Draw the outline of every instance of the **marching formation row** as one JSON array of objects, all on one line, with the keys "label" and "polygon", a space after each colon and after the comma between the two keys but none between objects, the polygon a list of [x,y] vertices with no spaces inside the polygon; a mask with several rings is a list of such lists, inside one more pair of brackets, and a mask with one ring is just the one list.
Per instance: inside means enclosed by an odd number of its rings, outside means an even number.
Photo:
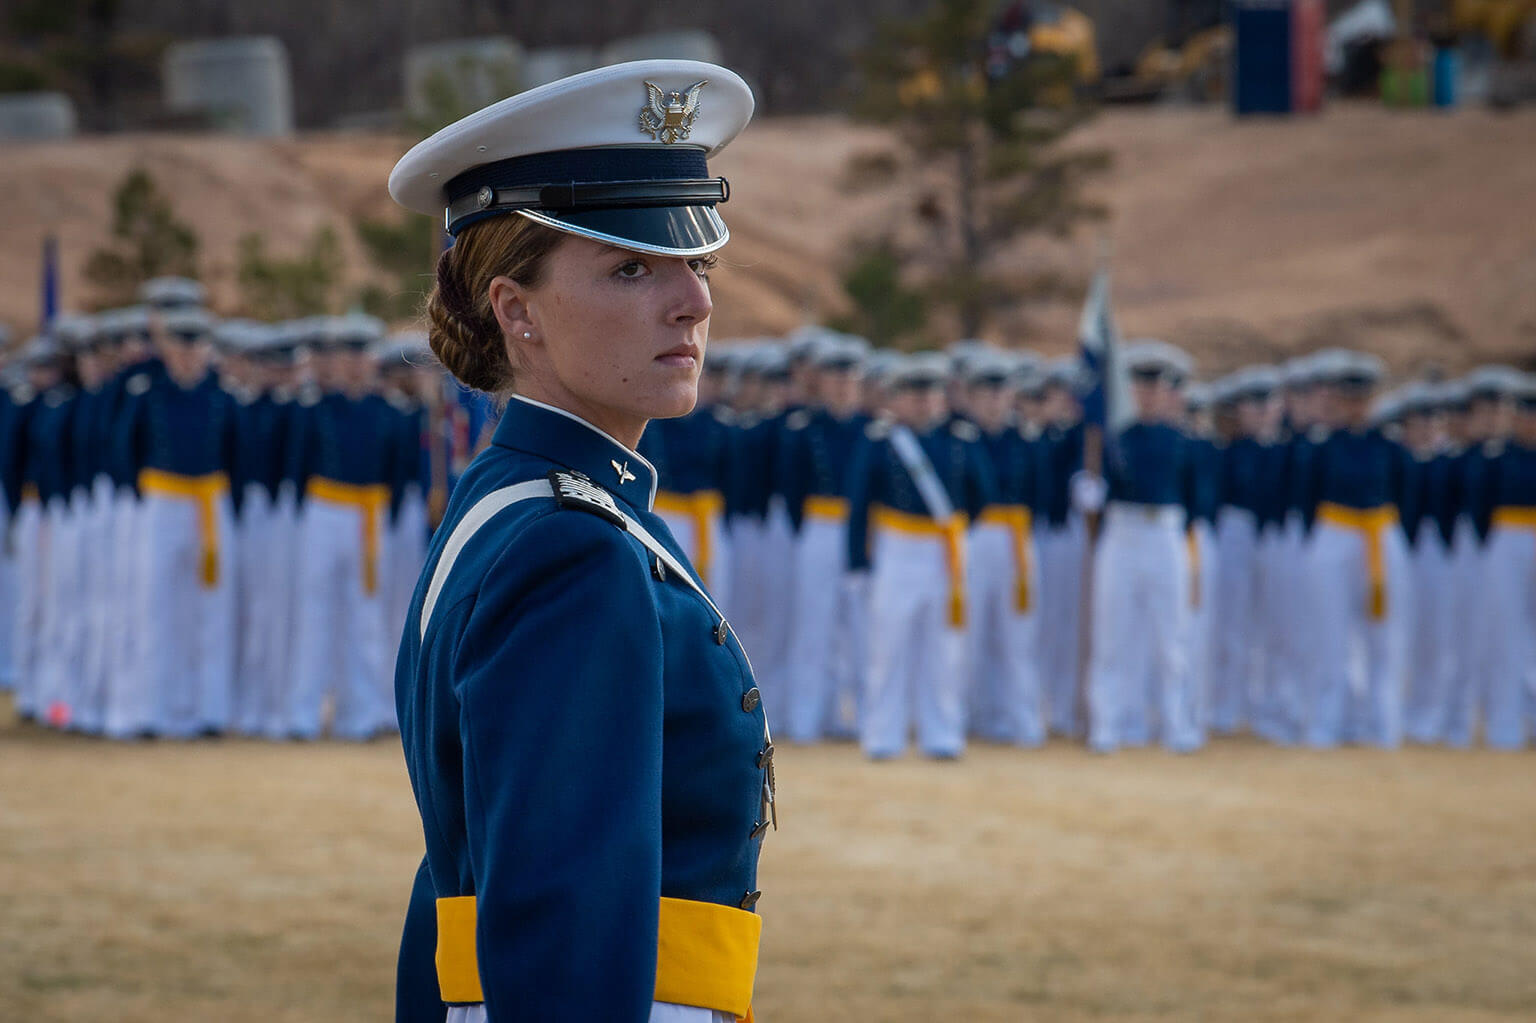
[{"label": "marching formation row", "polygon": [[0,674],[14,686],[18,713],[52,725],[116,738],[234,733],[273,737],[372,736],[396,726],[390,668],[427,539],[429,479],[423,445],[423,397],[442,386],[436,369],[422,370],[405,357],[422,346],[415,338],[386,339],[379,321],[359,315],[273,325],[215,321],[201,308],[202,288],[194,281],[161,278],[144,286],[144,305],[88,317],[60,317],[9,366],[13,386],[0,394],[0,459],[8,542],[0,567],[0,605],[12,610],[0,647]]},{"label": "marching formation row", "polygon": [[[807,329],[782,342],[719,344],[708,356],[695,413],[650,425],[637,455],[657,467],[656,506],[751,652],[775,729],[793,742],[856,737],[872,758],[899,755],[912,736],[930,757],[960,756],[968,736],[1032,747],[1052,733],[1083,738],[1097,751],[1156,742],[1188,752],[1214,734],[1250,731],[1279,744],[1526,743],[1536,694],[1536,385],[1514,369],[1487,366],[1460,380],[1379,394],[1380,361],[1337,349],[1195,385],[1188,356],[1161,342],[1133,342],[1123,353],[1135,415],[1107,432],[1083,422],[1084,395],[1105,390],[1075,358],[1050,362],[965,341],[943,354],[896,355],[825,330]],[[413,336],[390,337],[368,316],[322,318],[272,325],[211,319],[196,282],[168,279],[147,284],[142,307],[59,320],[7,367],[12,387],[0,393],[0,465],[7,535],[0,594],[15,626],[0,641],[0,672],[24,717],[114,737],[232,732],[278,738],[366,738],[396,727],[390,668],[432,525],[484,429]]]},{"label": "marching formation row", "polygon": [[1404,741],[1522,747],[1536,706],[1536,385],[1511,368],[1486,367],[1461,380],[1378,395],[1384,367],[1373,357],[1336,348],[1200,386],[1185,352],[1158,342],[1131,343],[1124,352],[1133,416],[1105,437],[1082,423],[1082,397],[1096,386],[1075,358],[1052,362],[963,342],[946,355],[871,352],[857,340],[809,330],[788,343],[718,347],[708,359],[700,409],[685,419],[652,423],[642,445],[663,480],[657,506],[729,614],[752,655],[776,729],[794,742],[855,735],[872,758],[899,754],[912,734],[928,756],[958,756],[968,736],[1032,746],[1051,733],[1085,737],[1095,751],[1154,742],[1188,752],[1215,734],[1251,731],[1275,743],[1397,745]]}]

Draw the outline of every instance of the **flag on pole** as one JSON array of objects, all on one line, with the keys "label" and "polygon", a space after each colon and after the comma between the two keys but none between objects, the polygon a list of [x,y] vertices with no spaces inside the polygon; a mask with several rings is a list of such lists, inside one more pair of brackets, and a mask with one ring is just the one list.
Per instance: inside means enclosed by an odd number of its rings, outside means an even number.
[{"label": "flag on pole", "polygon": [[57,240],[53,235],[44,237],[42,256],[41,305],[40,329],[45,332],[49,329],[58,313],[58,257]]},{"label": "flag on pole", "polygon": [[1119,335],[1114,321],[1110,289],[1110,272],[1107,265],[1101,265],[1094,273],[1079,322],[1080,358],[1092,384],[1084,400],[1084,423],[1101,428],[1106,438],[1113,438],[1134,416],[1127,377],[1119,358]]}]

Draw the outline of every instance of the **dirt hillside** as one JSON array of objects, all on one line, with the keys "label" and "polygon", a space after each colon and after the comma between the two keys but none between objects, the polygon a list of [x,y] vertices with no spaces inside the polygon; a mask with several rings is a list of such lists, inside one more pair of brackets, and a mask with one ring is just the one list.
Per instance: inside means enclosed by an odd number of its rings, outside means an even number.
[{"label": "dirt hillside", "polygon": [[[1157,334],[1188,345],[1212,371],[1326,342],[1362,345],[1381,352],[1404,372],[1437,361],[1454,370],[1485,357],[1536,360],[1536,110],[1503,116],[1468,110],[1451,116],[1393,113],[1373,107],[1336,106],[1318,119],[1237,122],[1218,110],[1142,110],[1109,112],[1080,134],[1078,144],[1109,149],[1116,165],[1101,187],[1112,208],[1117,304],[1124,334]],[[394,215],[382,183],[404,143],[381,136],[317,135],[283,143],[190,136],[132,135],[0,149],[0,321],[25,332],[36,322],[39,239],[49,228],[58,232],[64,252],[66,305],[87,306],[92,298],[78,271],[109,229],[111,188],[135,164],[148,168],[202,237],[202,266],[221,312],[236,310],[235,241],[247,231],[263,232],[273,252],[293,251],[321,223],[339,228],[352,285],[368,277],[362,252],[347,226],[358,217]],[[850,196],[840,187],[850,155],[891,147],[884,133],[828,117],[761,120],[717,162],[734,187],[729,215],[735,237],[717,281],[717,337],[782,332],[839,305],[837,269],[852,240],[904,220],[921,192],[922,168],[910,168],[887,190]],[[1060,352],[1070,346],[1077,309],[1067,303],[1024,310],[997,328],[995,340]],[[1087,232],[1073,243],[1029,242],[1015,254],[1019,274],[1050,270],[1085,276],[1096,245]]]}]

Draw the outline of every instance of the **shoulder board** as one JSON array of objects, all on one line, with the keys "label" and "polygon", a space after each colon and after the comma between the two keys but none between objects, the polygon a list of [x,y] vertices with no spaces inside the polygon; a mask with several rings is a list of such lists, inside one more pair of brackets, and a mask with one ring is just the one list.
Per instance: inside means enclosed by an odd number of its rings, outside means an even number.
[{"label": "shoulder board", "polygon": [[957,420],[951,424],[950,431],[953,436],[963,441],[974,442],[980,440],[980,430],[973,424],[963,420]]},{"label": "shoulder board", "polygon": [[10,391],[13,400],[18,404],[24,404],[33,400],[36,396],[36,392],[30,385],[24,384],[19,384]]},{"label": "shoulder board", "polygon": [[1315,425],[1306,432],[1306,438],[1311,442],[1315,444],[1325,442],[1331,434],[1331,430],[1327,427],[1322,425]]},{"label": "shoulder board", "polygon": [[872,441],[880,441],[889,437],[892,428],[888,420],[878,419],[869,423],[865,428],[865,436]]},{"label": "shoulder board", "polygon": [[557,505],[564,509],[572,508],[589,512],[607,520],[623,529],[627,528],[624,517],[611,494],[597,485],[587,476],[579,472],[558,470],[548,474]]},{"label": "shoulder board", "polygon": [[287,404],[294,400],[294,394],[289,388],[283,387],[273,389],[270,395],[273,401],[279,404]]},{"label": "shoulder board", "polygon": [[319,404],[321,398],[321,394],[317,388],[305,388],[300,391],[297,397],[298,404],[306,408],[315,406]]},{"label": "shoulder board", "polygon": [[389,392],[385,395],[385,399],[390,406],[396,410],[403,413],[414,411],[415,406],[412,401],[403,395],[396,392]]},{"label": "shoulder board", "polygon": [[124,385],[125,392],[132,396],[140,396],[149,390],[152,382],[150,376],[146,373],[137,373],[127,379]]},{"label": "shoulder board", "polygon": [[795,431],[799,431],[804,429],[812,422],[812,415],[806,410],[800,409],[790,413],[786,418],[785,425],[788,430]]},{"label": "shoulder board", "polygon": [[1043,434],[1039,425],[1034,423],[1025,423],[1019,428],[1020,435],[1027,441],[1037,441],[1041,439]]},{"label": "shoulder board", "polygon": [[1506,442],[1502,439],[1497,438],[1485,442],[1481,449],[1484,456],[1489,458],[1498,457],[1503,454],[1506,449]]},{"label": "shoulder board", "polygon": [[733,426],[737,424],[738,420],[737,414],[732,410],[723,406],[716,406],[710,410],[712,416],[719,424],[727,426]]}]

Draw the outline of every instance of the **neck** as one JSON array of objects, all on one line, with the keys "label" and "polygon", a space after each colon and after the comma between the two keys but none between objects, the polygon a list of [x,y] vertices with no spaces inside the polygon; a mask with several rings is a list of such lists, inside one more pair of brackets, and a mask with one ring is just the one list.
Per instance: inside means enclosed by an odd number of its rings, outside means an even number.
[{"label": "neck", "polygon": [[636,450],[649,420],[585,402],[558,385],[549,386],[531,377],[519,382],[518,393],[522,396],[569,413],[608,435],[632,451]]}]

